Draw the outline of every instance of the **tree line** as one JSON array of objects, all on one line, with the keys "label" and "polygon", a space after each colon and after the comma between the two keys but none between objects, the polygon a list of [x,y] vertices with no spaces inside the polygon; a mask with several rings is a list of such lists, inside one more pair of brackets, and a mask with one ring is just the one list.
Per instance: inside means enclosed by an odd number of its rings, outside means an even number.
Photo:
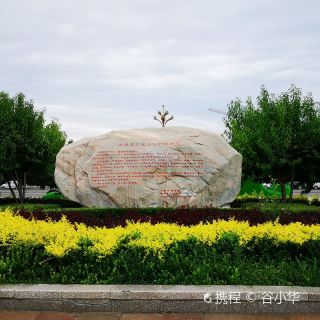
[{"label": "tree line", "polygon": [[[46,124],[44,117],[44,110],[36,110],[32,101],[27,100],[25,96],[21,93],[11,97],[7,92],[0,92],[0,184],[7,182],[11,192],[16,201],[23,202],[25,198],[26,184],[41,186],[55,186],[54,179],[55,159],[58,152],[66,143],[66,134],[61,129],[59,122],[53,121]],[[9,181],[13,181],[15,187],[18,193],[17,197]]]},{"label": "tree line", "polygon": [[311,93],[303,95],[302,90],[293,85],[288,90],[278,95],[272,94],[263,86],[255,104],[251,96],[243,103],[238,97],[228,105],[228,112],[224,121],[226,126],[225,136],[228,141],[243,157],[243,179],[250,178],[259,182],[275,181],[281,185],[282,202],[286,202],[285,183],[291,183],[291,199],[294,180],[306,183],[308,191],[312,188],[313,182],[320,182],[320,111],[319,104],[313,97]]},{"label": "tree line", "polygon": [[[311,188],[313,183],[320,181],[320,107],[311,94],[303,95],[302,90],[293,85],[288,90],[278,95],[272,94],[263,86],[255,104],[251,96],[243,103],[238,97],[228,105],[228,113],[224,120],[226,128],[224,135],[227,140],[243,157],[243,179],[250,178],[259,182],[275,181],[281,185],[282,201],[286,202],[285,184],[289,182],[292,187],[294,180],[307,183],[307,189]],[[58,121],[45,122],[44,115],[45,111],[36,109],[33,102],[20,93],[12,97],[7,92],[0,92],[0,184],[7,182],[14,198],[18,201],[23,202],[25,198],[26,185],[48,186],[55,187],[54,177],[55,159],[60,149],[66,144],[67,138]],[[18,192],[18,198],[8,182],[13,181]]]}]

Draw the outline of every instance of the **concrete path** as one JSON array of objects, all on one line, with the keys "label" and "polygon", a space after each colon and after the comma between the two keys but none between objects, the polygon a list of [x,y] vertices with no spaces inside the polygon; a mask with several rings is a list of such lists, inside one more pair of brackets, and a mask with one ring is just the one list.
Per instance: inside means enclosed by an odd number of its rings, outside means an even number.
[{"label": "concrete path", "polygon": [[306,314],[270,315],[248,314],[155,314],[130,314],[108,313],[63,313],[41,312],[10,312],[0,311],[0,320],[257,320],[320,320],[320,314]]},{"label": "concrete path", "polygon": [[[1,319],[18,319],[19,312],[30,312],[30,319],[52,319],[44,312],[62,312],[70,315],[60,319],[85,319],[86,314],[93,318],[94,313],[99,316],[95,319],[130,319],[128,314],[132,314],[131,319],[145,319],[137,316],[142,313],[146,319],[175,319],[172,314],[197,314],[194,319],[296,319],[320,319],[320,287],[247,286],[186,286],[178,285],[174,286],[166,285],[54,285],[40,284],[38,285],[0,285],[0,312],[5,310],[13,312],[13,318],[9,318],[9,314]],[[254,314],[244,318],[244,314]],[[274,317],[278,314],[282,314],[283,316]],[[54,319],[59,319],[57,314]],[[298,314],[304,315],[292,317]],[[307,315],[313,313],[313,317]]]}]

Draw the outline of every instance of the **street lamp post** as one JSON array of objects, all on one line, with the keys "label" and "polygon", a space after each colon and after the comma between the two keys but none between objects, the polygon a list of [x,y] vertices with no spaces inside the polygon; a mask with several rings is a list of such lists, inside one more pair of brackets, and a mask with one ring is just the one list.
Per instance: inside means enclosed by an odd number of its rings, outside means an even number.
[{"label": "street lamp post", "polygon": [[208,110],[213,112],[225,115],[227,115],[227,113],[218,109],[213,108],[209,108]]}]

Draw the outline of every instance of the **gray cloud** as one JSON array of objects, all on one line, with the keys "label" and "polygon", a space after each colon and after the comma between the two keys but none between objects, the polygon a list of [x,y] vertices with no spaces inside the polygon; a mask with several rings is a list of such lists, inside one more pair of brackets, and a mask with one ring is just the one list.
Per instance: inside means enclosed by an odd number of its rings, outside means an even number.
[{"label": "gray cloud", "polygon": [[294,83],[306,92],[311,92],[319,100],[320,63],[318,57],[320,46],[320,22],[318,15],[320,4],[318,0],[310,0],[303,2],[284,0],[280,1],[230,0],[224,1],[198,0],[152,0],[87,1],[71,0],[31,0],[27,1],[7,0],[1,3],[0,18],[0,89],[13,94],[22,91],[40,107],[46,107],[48,119],[55,117],[59,119],[68,135],[75,139],[85,136],[99,134],[111,129],[150,126],[158,125],[151,117],[164,103],[177,119],[171,124],[195,126],[218,132],[223,132],[222,116],[206,111],[210,106],[225,110],[228,103],[236,97],[256,96],[263,83],[273,92],[279,93]]}]

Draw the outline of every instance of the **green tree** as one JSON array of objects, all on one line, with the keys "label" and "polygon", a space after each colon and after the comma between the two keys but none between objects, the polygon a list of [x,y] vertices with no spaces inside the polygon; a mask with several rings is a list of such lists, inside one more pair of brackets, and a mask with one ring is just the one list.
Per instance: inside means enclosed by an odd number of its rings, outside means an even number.
[{"label": "green tree", "polygon": [[18,193],[18,200],[15,195],[14,190],[10,189],[15,199],[23,202],[25,198],[25,192],[28,179],[37,185],[43,185],[44,181],[53,181],[53,172],[55,160],[55,156],[65,143],[66,139],[65,133],[61,131],[58,123],[53,121],[46,126],[44,118],[44,111],[38,111],[35,109],[32,101],[27,101],[24,95],[21,93],[11,98],[6,92],[0,92],[0,175],[8,182],[13,180]]},{"label": "green tree", "polygon": [[44,134],[42,149],[42,156],[37,166],[34,166],[30,172],[29,180],[31,185],[37,185],[43,188],[47,186],[54,188],[55,186],[54,175],[56,155],[60,150],[66,143],[66,134],[61,129],[59,122],[53,121],[44,127],[43,136]]},{"label": "green tree", "polygon": [[311,183],[319,178],[320,148],[320,116],[319,105],[310,94],[303,96],[300,89],[292,85],[287,92],[282,93],[278,96],[269,93],[266,88],[262,87],[255,106],[250,97],[243,104],[239,98],[230,103],[225,123],[226,127],[225,135],[231,145],[243,155],[243,171],[244,177],[249,177],[261,182],[270,179],[274,179],[281,185],[282,195],[282,201],[286,202],[285,182],[293,182],[297,177],[301,181]]}]

